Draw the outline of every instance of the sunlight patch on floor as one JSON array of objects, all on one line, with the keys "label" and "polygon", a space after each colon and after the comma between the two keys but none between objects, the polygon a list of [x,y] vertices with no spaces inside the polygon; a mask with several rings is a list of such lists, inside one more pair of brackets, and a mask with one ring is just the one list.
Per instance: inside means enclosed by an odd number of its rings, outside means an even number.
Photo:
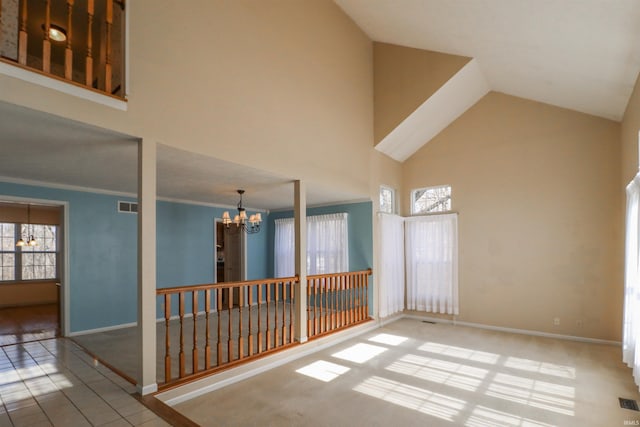
[{"label": "sunlight patch on floor", "polygon": [[296,372],[324,382],[329,382],[350,370],[350,368],[340,365],[332,363],[327,361],[319,360],[296,370]]},{"label": "sunlight patch on floor", "polygon": [[502,426],[535,427],[553,427],[553,425],[525,418],[512,414],[481,406],[478,406],[473,409],[471,416],[469,417],[464,425],[467,427],[494,427],[498,425]]},{"label": "sunlight patch on floor", "polygon": [[573,400],[575,393],[574,387],[564,386],[537,380],[499,373],[495,376],[494,380],[489,386],[486,395],[513,402],[565,415],[574,416],[574,409],[575,404]]},{"label": "sunlight patch on floor", "polygon": [[364,363],[370,360],[384,352],[387,351],[387,348],[372,345],[364,343],[359,343],[331,355],[334,357],[345,360],[360,364]]},{"label": "sunlight patch on floor", "polygon": [[488,370],[452,362],[415,355],[410,354],[400,358],[385,369],[390,371],[453,387],[464,390],[471,391],[475,391],[482,383],[489,371]]},{"label": "sunlight patch on floor", "polygon": [[452,421],[466,407],[466,401],[454,398],[438,393],[381,377],[373,376],[356,386],[353,390],[385,401],[391,403],[448,421]]},{"label": "sunlight patch on floor", "polygon": [[501,356],[495,353],[485,352],[467,348],[452,346],[431,342],[427,342],[420,346],[418,349],[422,351],[438,354],[446,356],[464,359],[489,364],[496,364]]},{"label": "sunlight patch on floor", "polygon": [[505,367],[513,368],[530,372],[534,372],[563,378],[574,379],[576,378],[576,371],[574,367],[554,364],[514,357],[508,357],[504,364]]},{"label": "sunlight patch on floor", "polygon": [[390,334],[386,334],[382,333],[370,338],[369,337],[369,341],[375,342],[388,345],[395,346],[399,345],[404,342],[409,338]]}]

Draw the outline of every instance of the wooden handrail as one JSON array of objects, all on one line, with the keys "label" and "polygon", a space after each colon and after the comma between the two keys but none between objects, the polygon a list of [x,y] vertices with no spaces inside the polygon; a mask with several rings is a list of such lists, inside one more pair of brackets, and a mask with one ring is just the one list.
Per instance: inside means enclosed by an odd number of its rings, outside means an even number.
[{"label": "wooden handrail", "polygon": [[349,276],[355,276],[363,274],[371,275],[373,270],[369,268],[369,269],[358,271],[350,272],[332,273],[324,274],[308,275],[307,277],[308,279],[329,278]]},{"label": "wooden handrail", "polygon": [[182,292],[187,292],[204,290],[209,289],[213,290],[216,289],[226,289],[231,287],[236,288],[256,285],[261,284],[271,284],[292,281],[296,283],[300,280],[298,276],[291,276],[291,277],[268,279],[259,279],[247,281],[243,281],[225,282],[206,284],[188,285],[176,287],[160,288],[156,290],[156,295],[175,294]]}]

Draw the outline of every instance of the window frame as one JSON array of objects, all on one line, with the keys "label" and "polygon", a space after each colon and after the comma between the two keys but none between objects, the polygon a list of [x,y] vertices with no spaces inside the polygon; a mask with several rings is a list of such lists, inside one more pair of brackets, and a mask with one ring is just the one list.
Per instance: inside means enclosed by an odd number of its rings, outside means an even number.
[{"label": "window frame", "polygon": [[[412,189],[410,193],[410,209],[411,215],[428,215],[448,213],[452,212],[453,208],[452,203],[452,185],[445,184],[441,185]],[[415,194],[420,191],[425,191],[426,194],[429,190],[444,189],[449,188],[449,208],[445,210],[431,211],[426,211],[416,212],[415,205]]]},{"label": "window frame", "polygon": [[[21,222],[11,222],[5,221],[0,223],[0,227],[4,224],[10,224],[14,226],[13,251],[3,250],[0,245],[0,255],[9,254],[14,254],[14,278],[11,280],[3,280],[0,274],[0,286],[7,284],[15,284],[41,282],[60,281],[60,225],[52,224],[29,224]],[[23,226],[29,227],[38,226],[49,226],[55,228],[55,250],[28,250],[32,247],[27,247],[27,250],[22,249],[25,247],[18,247],[14,245],[20,238],[24,238],[25,234],[22,231]],[[23,254],[54,254],[55,258],[55,277],[28,279],[23,279]]]},{"label": "window frame", "polygon": [[[392,214],[397,214],[398,211],[397,206],[397,193],[396,189],[390,186],[382,184],[379,190],[379,204],[378,208],[379,212],[382,212]],[[391,212],[382,209],[382,194],[383,190],[389,190],[391,193]]]}]

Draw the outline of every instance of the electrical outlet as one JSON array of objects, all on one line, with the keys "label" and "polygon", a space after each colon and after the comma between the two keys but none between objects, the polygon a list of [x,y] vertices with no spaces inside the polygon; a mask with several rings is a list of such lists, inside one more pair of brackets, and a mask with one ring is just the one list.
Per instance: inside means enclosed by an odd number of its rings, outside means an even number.
[{"label": "electrical outlet", "polygon": [[559,317],[555,317],[553,320],[553,324],[556,326],[560,325],[560,319]]}]

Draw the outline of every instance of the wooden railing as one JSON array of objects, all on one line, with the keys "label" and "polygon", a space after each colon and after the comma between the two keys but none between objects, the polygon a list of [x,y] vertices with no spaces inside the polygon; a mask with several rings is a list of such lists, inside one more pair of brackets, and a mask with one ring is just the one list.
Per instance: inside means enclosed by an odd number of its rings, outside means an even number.
[{"label": "wooden railing", "polygon": [[[0,26],[0,57],[2,61],[12,63],[70,83],[124,99],[124,14],[125,4],[124,0],[89,0],[82,1],[68,0],[21,0],[17,2],[7,2],[3,9],[5,26]],[[55,35],[64,35],[63,39],[56,40]]]},{"label": "wooden railing", "polygon": [[371,274],[371,269],[362,271],[307,276],[307,331],[309,339],[314,338],[369,320],[368,303],[369,278]]},{"label": "wooden railing", "polygon": [[294,345],[295,287],[298,283],[298,277],[282,278],[158,289],[156,292],[161,301],[164,320],[164,355],[163,372],[157,376],[165,379],[160,384],[160,389],[179,384],[236,364]]}]

